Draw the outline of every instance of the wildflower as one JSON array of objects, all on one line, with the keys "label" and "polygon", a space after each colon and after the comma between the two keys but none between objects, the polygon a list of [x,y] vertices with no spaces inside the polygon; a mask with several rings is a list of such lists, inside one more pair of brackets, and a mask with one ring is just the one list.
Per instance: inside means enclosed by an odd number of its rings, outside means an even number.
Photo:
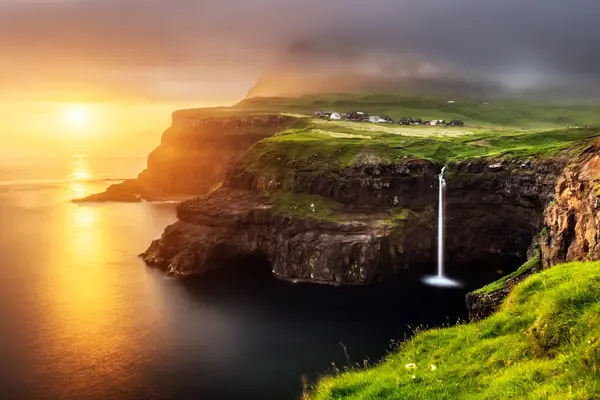
[{"label": "wildflower", "polygon": [[412,375],[412,379],[416,379],[416,375]]},{"label": "wildflower", "polygon": [[417,368],[417,367],[415,363],[409,363],[405,365],[405,368],[409,370],[413,370]]},{"label": "wildflower", "polygon": [[434,365],[430,365],[430,370],[432,371],[434,371],[438,368]]}]

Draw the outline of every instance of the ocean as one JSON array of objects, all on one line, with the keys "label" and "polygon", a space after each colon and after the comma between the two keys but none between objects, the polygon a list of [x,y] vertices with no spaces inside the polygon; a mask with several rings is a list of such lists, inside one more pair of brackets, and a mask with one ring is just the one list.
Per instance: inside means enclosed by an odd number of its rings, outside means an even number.
[{"label": "ocean", "polygon": [[[160,271],[147,268],[137,257],[176,217],[173,203],[101,204],[75,204],[69,200],[103,190],[111,183],[136,176],[144,166],[145,158],[97,158],[80,154],[58,159],[13,159],[0,161],[0,364],[0,398],[20,400],[53,399],[204,399],[299,399],[304,382],[314,382],[318,377],[353,365],[379,361],[390,350],[390,346],[409,337],[417,326],[438,326],[466,318],[464,293],[489,280],[490,276],[470,277],[460,289],[443,289],[424,286],[415,274],[373,286],[339,287],[283,282],[267,274],[228,269],[210,277],[182,281],[168,278]],[[422,275],[434,272],[434,265]]]}]

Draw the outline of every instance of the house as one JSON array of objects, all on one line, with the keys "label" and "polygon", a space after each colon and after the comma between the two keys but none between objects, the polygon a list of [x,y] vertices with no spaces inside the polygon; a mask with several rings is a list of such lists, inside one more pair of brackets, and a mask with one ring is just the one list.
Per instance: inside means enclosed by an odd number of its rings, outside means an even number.
[{"label": "house", "polygon": [[419,118],[406,117],[402,117],[398,122],[398,124],[403,125],[413,125],[422,124],[422,120]]},{"label": "house", "polygon": [[388,119],[384,118],[385,117],[375,116],[370,116],[368,119],[369,122],[376,123],[388,123]]},{"label": "house", "polygon": [[341,115],[339,113],[335,112],[333,112],[330,116],[329,118],[332,120],[341,120]]},{"label": "house", "polygon": [[325,118],[329,119],[334,112],[332,111],[318,111],[314,113],[314,117]]},{"label": "house", "polygon": [[445,121],[443,120],[433,120],[428,123],[432,126],[440,125],[444,125],[445,123]]},{"label": "house", "polygon": [[366,121],[368,121],[369,115],[363,112],[355,111],[357,112],[348,112],[346,118],[347,120],[359,122]]},{"label": "house", "polygon": [[463,126],[464,124],[465,123],[461,120],[452,120],[446,124],[449,126]]}]

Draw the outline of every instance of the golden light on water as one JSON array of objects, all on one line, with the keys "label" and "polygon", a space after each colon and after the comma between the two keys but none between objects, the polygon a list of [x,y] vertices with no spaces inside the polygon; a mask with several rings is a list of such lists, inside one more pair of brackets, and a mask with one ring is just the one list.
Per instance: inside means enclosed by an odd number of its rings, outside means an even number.
[{"label": "golden light on water", "polygon": [[91,173],[89,168],[89,164],[87,158],[83,155],[78,154],[73,157],[72,161],[72,165],[71,178],[78,181],[87,180],[91,178]]},{"label": "golden light on water", "polygon": [[[67,360],[76,360],[77,366],[87,372],[73,375],[69,383],[71,391],[86,387],[90,374],[102,381],[114,380],[117,376],[125,374],[121,364],[114,364],[110,362],[120,358],[130,344],[125,339],[126,335],[119,334],[123,328],[119,324],[123,317],[119,308],[119,298],[115,294],[115,287],[119,286],[118,277],[110,268],[110,250],[117,239],[111,236],[106,213],[111,213],[110,209],[95,205],[66,203],[58,225],[63,227],[56,234],[56,242],[62,244],[54,249],[54,263],[56,267],[53,272],[54,288],[51,303],[54,321],[60,321],[60,329],[55,331],[56,341],[70,344],[64,348],[55,349],[57,358]],[[89,165],[89,160],[83,155],[75,155],[71,161],[70,182],[68,192],[78,198],[90,194],[95,188],[88,182],[95,177]],[[60,372],[67,376],[71,374],[69,365],[65,365],[65,370]]]},{"label": "golden light on water", "polygon": [[86,157],[82,155],[77,155],[72,158],[71,166],[69,194],[70,198],[82,198],[92,193],[93,191],[88,182],[92,178],[92,174],[89,168],[89,163]]}]

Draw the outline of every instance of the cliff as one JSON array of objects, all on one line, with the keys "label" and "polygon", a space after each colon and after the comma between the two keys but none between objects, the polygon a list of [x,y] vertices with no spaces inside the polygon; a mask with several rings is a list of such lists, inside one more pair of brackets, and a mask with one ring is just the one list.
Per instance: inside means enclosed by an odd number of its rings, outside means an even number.
[{"label": "cliff", "polygon": [[545,226],[540,239],[543,267],[547,268],[560,263],[583,260],[600,260],[600,141],[588,147],[566,168],[556,184],[555,199],[546,209],[544,213]]},{"label": "cliff", "polygon": [[[235,162],[219,189],[197,199],[184,202],[178,208],[179,221],[166,229],[162,237],[154,242],[141,256],[150,265],[162,268],[174,275],[200,275],[227,262],[228,257],[261,254],[277,277],[287,279],[338,284],[370,283],[435,262],[437,175],[443,165],[447,165],[447,258],[467,262],[483,259],[491,254],[525,258],[533,238],[543,228],[543,210],[552,198],[556,183],[568,161],[568,153],[562,145],[543,155],[506,153],[502,156],[467,157],[451,160],[408,157],[402,153],[390,156],[389,149],[365,139],[339,142],[325,137],[308,141],[306,130],[281,133],[257,144]],[[462,151],[471,151],[480,145],[468,141]],[[402,137],[405,143],[401,151],[405,151],[410,140]],[[593,133],[586,130],[585,138]]]},{"label": "cliff", "polygon": [[145,200],[183,199],[206,193],[223,178],[232,161],[255,143],[285,128],[301,123],[299,119],[280,115],[259,115],[227,118],[223,117],[196,118],[183,112],[178,112],[173,115],[172,125],[163,133],[160,145],[148,156],[147,167],[134,179],[110,186],[105,192],[87,197],[78,201],[88,201],[92,202],[109,201],[135,202]]},{"label": "cliff", "polygon": [[558,264],[573,261],[593,261],[600,260],[600,221],[598,217],[600,209],[600,151],[599,142],[595,142],[579,151],[570,159],[561,174],[557,177],[552,201],[548,203],[543,213],[543,227],[532,244],[531,250],[537,254],[520,269],[520,273],[508,277],[467,295],[467,305],[471,320],[478,320],[487,317],[500,308],[504,300],[514,286],[531,274]]},{"label": "cliff", "polygon": [[[225,257],[261,253],[268,261],[274,274],[281,278],[340,284],[374,282],[407,269],[435,263],[437,175],[442,165],[422,160],[409,160],[399,164],[349,168],[338,172],[344,178],[328,179],[302,171],[297,174],[284,191],[278,189],[267,195],[261,186],[264,175],[239,177],[249,172],[234,168],[220,189],[197,199],[184,202],[178,208],[178,222],[168,228],[160,239],[154,242],[142,256],[148,264],[163,268],[175,275],[201,274],[227,261]],[[543,206],[551,192],[561,161],[557,159],[525,166],[516,160],[498,167],[498,160],[481,160],[475,163],[452,164],[448,175],[447,256],[455,260],[470,261],[484,258],[490,254],[513,255],[524,257],[533,236],[540,229]],[[280,187],[282,183],[269,180],[270,185]]]}]

